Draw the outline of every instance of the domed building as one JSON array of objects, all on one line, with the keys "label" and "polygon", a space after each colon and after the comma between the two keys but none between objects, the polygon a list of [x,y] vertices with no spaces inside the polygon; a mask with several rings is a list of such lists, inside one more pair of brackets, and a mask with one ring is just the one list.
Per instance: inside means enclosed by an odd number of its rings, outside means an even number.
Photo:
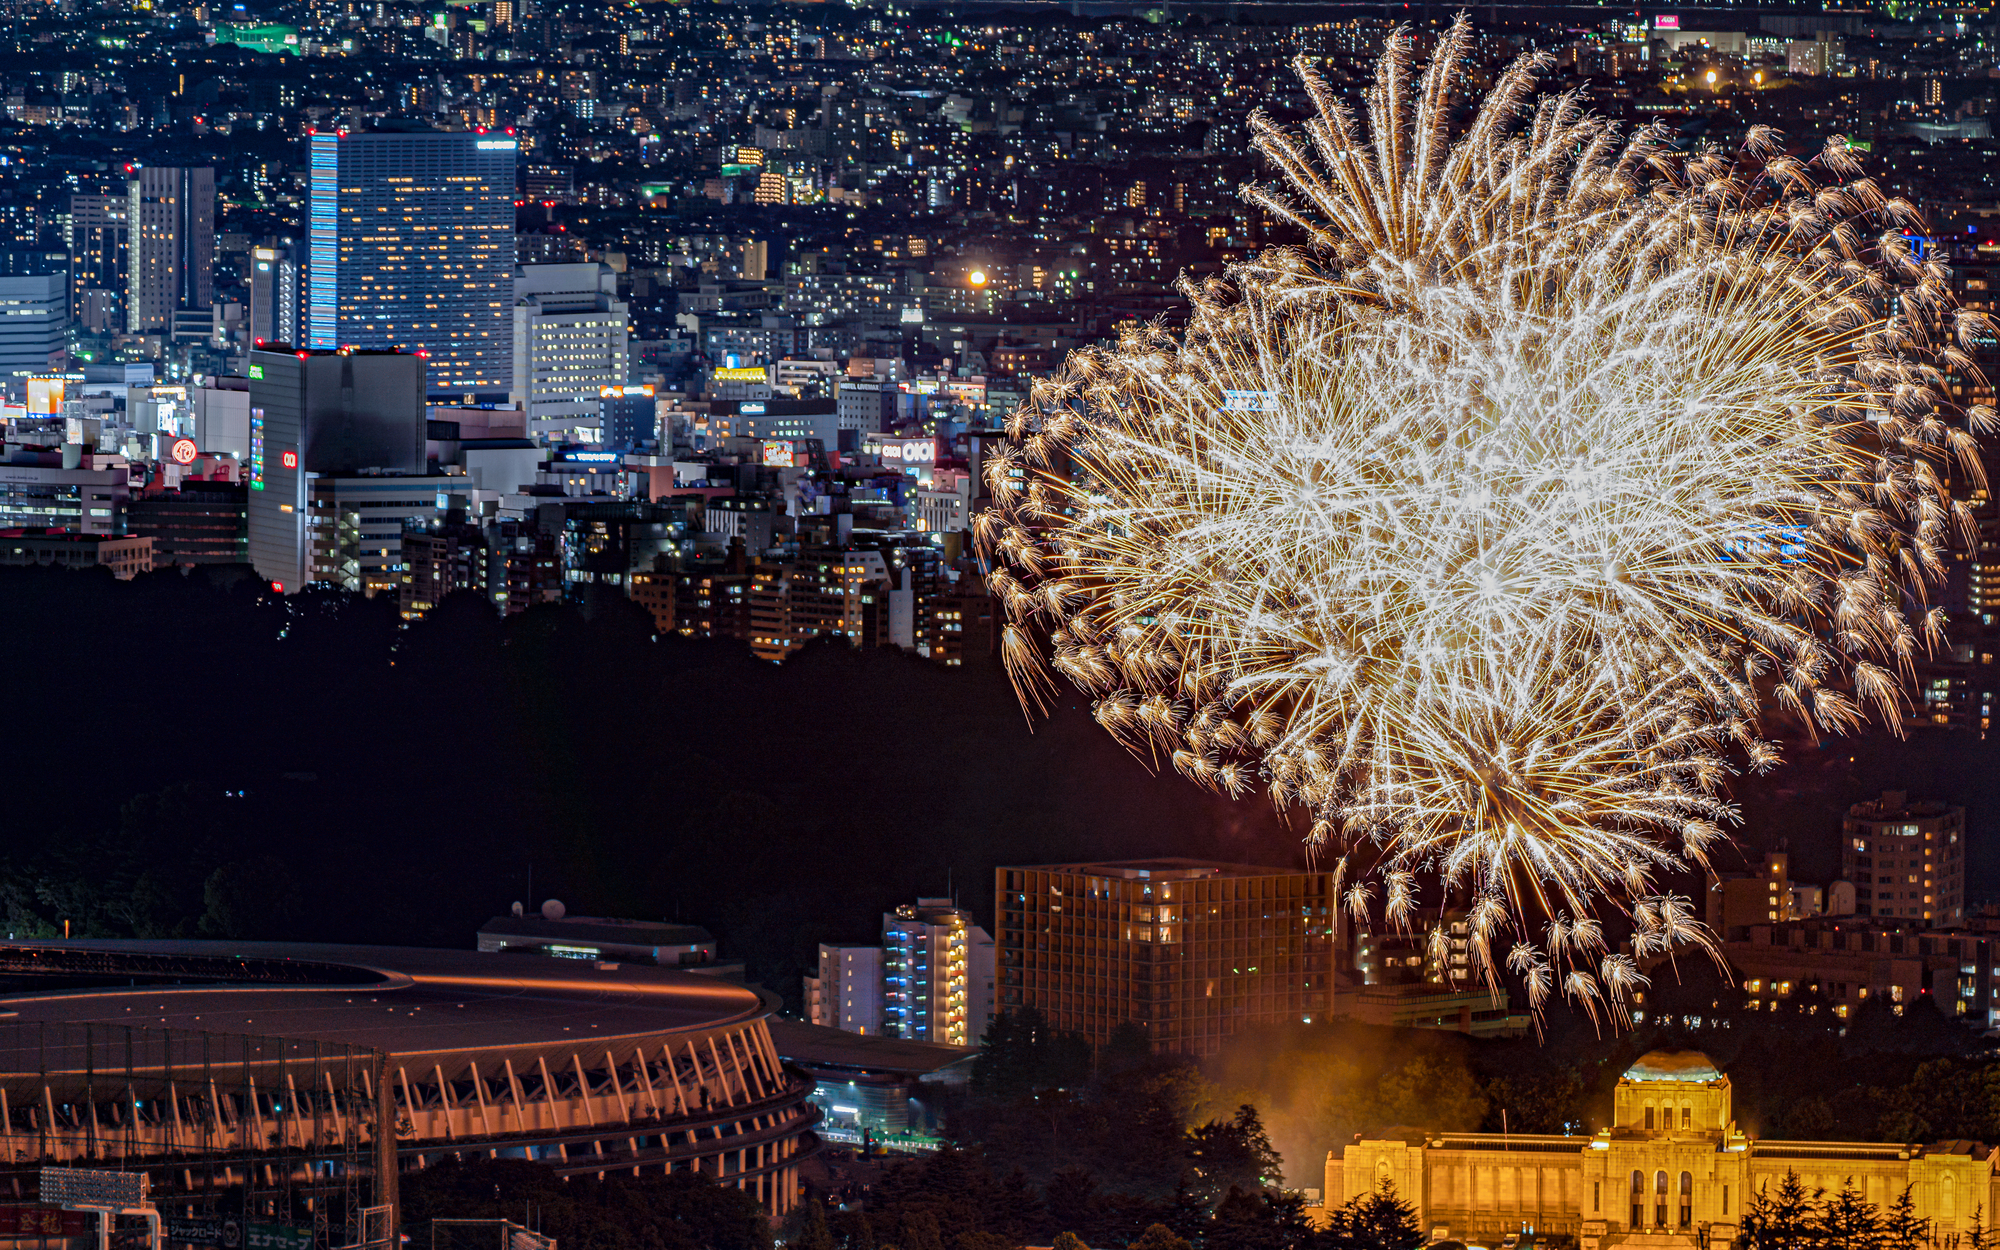
[{"label": "domed building", "polygon": [[1961,1140],[1927,1145],[1760,1140],[1745,1134],[1734,1121],[1730,1081],[1706,1055],[1692,1051],[1653,1051],[1633,1063],[1616,1085],[1613,1124],[1591,1136],[1412,1132],[1358,1141],[1327,1156],[1324,1194],[1330,1207],[1367,1193],[1386,1177],[1416,1210],[1422,1227],[1473,1243],[1491,1245],[1512,1232],[1575,1236],[1582,1250],[1722,1250],[1737,1234],[1745,1198],[1796,1172],[1806,1187],[1835,1191],[1850,1179],[1869,1201],[1886,1208],[1908,1187],[1919,1215],[1933,1221],[1938,1241],[1947,1244],[1970,1227],[1976,1212],[1997,1210],[1993,1149]]}]

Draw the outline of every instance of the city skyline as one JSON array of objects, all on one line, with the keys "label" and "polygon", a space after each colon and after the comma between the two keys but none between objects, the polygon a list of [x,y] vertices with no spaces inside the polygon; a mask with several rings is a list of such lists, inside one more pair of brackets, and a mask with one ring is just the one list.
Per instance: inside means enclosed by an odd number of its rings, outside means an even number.
[{"label": "city skyline", "polygon": [[514,1250],[1087,1250],[1713,1250],[1978,1250],[2000,1198],[2000,778],[1991,718],[2000,641],[1992,293],[2000,279],[2000,15],[1891,0],[1871,10],[1473,5],[1248,4],[581,4],[573,0],[0,0],[0,642],[18,725],[0,834],[1,1238],[95,1232],[75,1186],[120,1186],[119,1243],[318,1250],[504,1242]]}]

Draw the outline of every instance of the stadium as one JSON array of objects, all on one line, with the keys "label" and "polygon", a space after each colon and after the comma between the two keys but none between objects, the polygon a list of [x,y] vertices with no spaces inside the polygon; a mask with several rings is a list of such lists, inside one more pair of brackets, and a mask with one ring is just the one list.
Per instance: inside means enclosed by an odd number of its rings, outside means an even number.
[{"label": "stadium", "polygon": [[571,1177],[696,1170],[755,1195],[773,1217],[795,1204],[798,1166],[817,1146],[811,1079],[782,1065],[765,1025],[774,1004],[756,991],[708,976],[641,964],[443,950],[250,943],[65,941],[0,943],[0,1122],[6,1132],[0,1201],[30,1199],[42,1165],[145,1171],[161,1211],[196,1217],[237,1201],[248,1215],[315,1224],[333,1245],[362,1208],[395,1204],[396,1176],[452,1156],[536,1159]]}]

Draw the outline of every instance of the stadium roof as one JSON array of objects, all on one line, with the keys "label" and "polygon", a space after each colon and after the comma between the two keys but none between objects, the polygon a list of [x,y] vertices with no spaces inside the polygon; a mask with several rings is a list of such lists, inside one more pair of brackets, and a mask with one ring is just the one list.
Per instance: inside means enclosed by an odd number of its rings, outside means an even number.
[{"label": "stadium roof", "polygon": [[811,1069],[833,1068],[903,1076],[927,1076],[976,1058],[979,1048],[954,1046],[875,1035],[864,1035],[772,1016],[767,1025],[774,1046],[781,1057]]},{"label": "stadium roof", "polygon": [[724,1026],[765,1016],[772,1005],[756,991],[711,977],[651,966],[460,950],[234,942],[50,942],[0,943],[0,978],[11,990],[0,996],[0,1071],[34,1071],[38,1026],[101,1024],[282,1038],[372,1049],[401,1056],[588,1044]]}]

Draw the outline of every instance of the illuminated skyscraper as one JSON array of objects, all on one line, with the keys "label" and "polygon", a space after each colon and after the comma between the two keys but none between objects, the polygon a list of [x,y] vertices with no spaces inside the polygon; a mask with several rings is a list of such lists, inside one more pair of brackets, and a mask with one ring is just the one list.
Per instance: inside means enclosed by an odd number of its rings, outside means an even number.
[{"label": "illuminated skyscraper", "polygon": [[513,195],[517,141],[506,135],[471,132],[412,131],[357,134],[321,133],[311,136],[310,248],[305,346],[322,350],[343,347],[425,352],[432,397],[455,402],[506,402],[513,381],[511,308],[514,298]]},{"label": "illuminated skyscraper", "polygon": [[196,312],[208,317],[213,299],[213,264],[215,240],[215,184],[213,168],[156,167],[137,170],[129,183],[125,218],[127,271],[125,307],[128,331],[147,334],[172,328],[176,312]]}]

